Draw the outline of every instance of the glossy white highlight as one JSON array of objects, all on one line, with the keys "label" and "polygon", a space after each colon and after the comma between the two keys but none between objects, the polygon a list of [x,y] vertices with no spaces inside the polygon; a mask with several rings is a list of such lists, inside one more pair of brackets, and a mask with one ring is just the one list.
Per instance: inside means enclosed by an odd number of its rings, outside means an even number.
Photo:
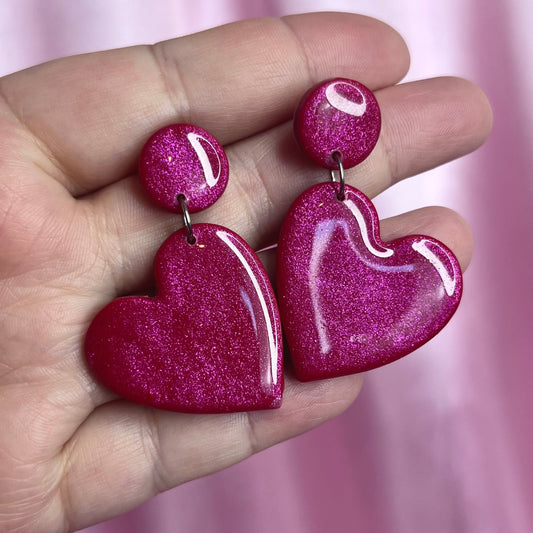
[{"label": "glossy white highlight", "polygon": [[320,308],[320,298],[319,289],[316,283],[318,276],[322,257],[329,243],[330,238],[336,226],[336,221],[332,220],[328,220],[318,224],[313,239],[308,279],[315,323],[317,327],[321,354],[324,355],[330,351],[331,347],[327,330],[327,326]]},{"label": "glossy white highlight", "polygon": [[257,335],[257,324],[255,315],[249,294],[241,287],[240,286],[239,290],[241,298],[248,311],[251,318],[254,331]]},{"label": "glossy white highlight", "polygon": [[412,248],[428,260],[435,269],[441,278],[446,292],[448,296],[452,296],[454,294],[456,286],[456,278],[451,276],[450,275],[446,267],[440,259],[428,248],[426,243],[430,241],[424,238],[423,240],[413,243]]},{"label": "glossy white highlight", "polygon": [[[325,95],[328,102],[335,108],[350,115],[358,117],[362,116],[366,112],[367,106],[365,96],[359,88],[346,82],[340,81],[333,83],[326,88]],[[351,100],[340,94],[336,91],[336,87],[340,85],[344,85],[350,88],[358,91],[362,99],[362,103],[358,103]]]},{"label": "glossy white highlight", "polygon": [[[216,185],[220,177],[221,171],[221,163],[217,151],[210,141],[195,133],[192,132],[187,134],[187,138],[198,156],[203,169],[206,181],[208,186],[212,187]],[[212,149],[217,158],[218,164],[218,172],[216,178],[214,175],[213,169],[210,163],[209,158],[204,148],[198,139],[201,139],[208,144]]]},{"label": "glossy white highlight", "polygon": [[277,384],[278,380],[278,370],[277,366],[278,354],[278,349],[273,329],[272,322],[270,318],[266,302],[258,281],[245,257],[232,240],[233,236],[226,232],[219,230],[215,233],[231,250],[239,260],[245,269],[248,276],[252,283],[260,302],[262,312],[266,323],[268,340],[270,352],[270,373],[267,377],[268,384],[272,383]]},{"label": "glossy white highlight", "polygon": [[369,230],[367,227],[365,219],[360,209],[352,200],[346,199],[344,202],[345,204],[355,217],[358,224],[363,241],[367,249],[374,255],[381,258],[391,257],[395,252],[391,249],[384,247],[380,249],[374,247],[370,241],[369,235]]},{"label": "glossy white highlight", "polygon": [[[321,354],[325,355],[330,351],[331,345],[328,334],[326,322],[321,312],[319,287],[316,282],[318,278],[323,255],[329,246],[329,242],[334,232],[337,227],[341,229],[348,244],[358,260],[372,270],[391,273],[410,272],[414,268],[412,264],[402,265],[382,265],[377,262],[370,262],[357,248],[350,237],[347,221],[328,220],[319,223],[313,237],[311,256],[308,279],[308,283],[313,309],[314,319],[317,329]],[[354,204],[354,209],[360,215],[362,223],[356,215],[362,237],[366,247],[374,256],[383,257],[388,257],[393,254],[393,250],[387,249],[381,253],[370,245],[366,224],[361,213]]]}]

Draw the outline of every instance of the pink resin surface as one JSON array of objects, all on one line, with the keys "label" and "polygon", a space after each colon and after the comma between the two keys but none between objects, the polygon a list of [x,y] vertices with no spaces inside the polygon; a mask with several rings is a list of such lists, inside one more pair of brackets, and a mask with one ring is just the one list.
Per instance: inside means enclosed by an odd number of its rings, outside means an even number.
[{"label": "pink resin surface", "polygon": [[116,299],[99,312],[93,321],[86,336],[85,349],[89,365],[98,380],[120,396],[140,404],[180,412],[211,413],[276,408],[281,405],[283,384],[281,327],[274,295],[266,273],[254,252],[238,235],[223,227],[210,224],[196,224],[194,228],[196,244],[187,244],[187,231],[183,229],[170,236],[158,251],[155,261],[155,273],[158,290],[157,297],[132,296]]},{"label": "pink resin surface", "polygon": [[189,212],[193,213],[209,207],[221,196],[227,185],[229,170],[226,154],[215,137],[200,127],[188,124],[173,124],[159,130],[148,139],[141,153],[139,164],[139,177],[149,197],[158,205],[170,211],[181,212],[181,208],[176,200],[179,195],[185,195]]},{"label": "pink resin surface", "polygon": [[283,325],[297,377],[304,382],[365,371],[391,362],[413,351],[437,334],[451,318],[459,303],[462,291],[461,270],[455,257],[442,243],[423,235],[412,235],[387,243],[380,241],[378,215],[371,201],[357,189],[347,186],[345,200],[340,202],[335,195],[339,184],[323,183],[310,188],[294,202],[284,222],[279,239],[277,281],[279,302]]},{"label": "pink resin surface", "polygon": [[335,169],[339,166],[332,156],[335,152],[340,153],[344,168],[350,168],[361,162],[370,154],[377,142],[381,127],[381,116],[379,106],[373,93],[365,86],[357,81],[341,78],[335,78],[316,85],[303,96],[294,117],[294,129],[297,140],[301,147],[317,164],[330,169]]}]

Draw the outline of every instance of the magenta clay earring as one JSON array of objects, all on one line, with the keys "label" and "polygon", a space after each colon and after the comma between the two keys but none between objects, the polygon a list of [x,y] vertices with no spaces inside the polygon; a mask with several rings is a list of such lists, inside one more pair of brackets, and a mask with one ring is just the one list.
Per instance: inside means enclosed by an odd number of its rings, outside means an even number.
[{"label": "magenta clay earring", "polygon": [[283,383],[281,329],[276,301],[268,277],[255,253],[239,236],[226,228],[212,224],[191,224],[190,215],[213,204],[223,194],[228,178],[228,162],[223,149],[214,137],[199,127],[178,123],[159,130],[146,142],[140,158],[140,179],[150,198],[161,207],[182,215],[185,227],[171,235],[162,245],[155,258],[155,275],[158,291],[157,297],[132,296],[115,299],[97,314],[87,332],[85,350],[89,366],[100,382],[119,395],[139,404],[168,410],[195,413],[214,413],[276,408],[281,405]]},{"label": "magenta clay earring", "polygon": [[[294,128],[299,145],[316,163],[330,170],[332,181],[315,185],[306,191],[293,203],[282,226],[278,248],[277,284],[281,317],[296,375],[300,380],[309,381],[366,371],[397,360],[427,342],[443,328],[458,307],[462,291],[462,277],[458,261],[446,246],[434,239],[421,235],[413,235],[388,242],[380,240],[378,215],[371,201],[359,191],[344,183],[344,170],[358,164],[370,154],[377,142],[381,126],[380,110],[373,93],[361,83],[346,79],[333,79],[317,85],[304,95],[295,115]],[[335,181],[335,171],[340,179]]]}]

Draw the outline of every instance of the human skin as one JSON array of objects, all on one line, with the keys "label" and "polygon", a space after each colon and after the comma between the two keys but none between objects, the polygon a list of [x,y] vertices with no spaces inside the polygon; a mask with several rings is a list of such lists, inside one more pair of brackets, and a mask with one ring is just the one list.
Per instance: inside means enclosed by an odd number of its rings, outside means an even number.
[{"label": "human skin", "polygon": [[[180,224],[179,217],[162,211],[148,201],[137,183],[136,162],[143,143],[158,127],[177,122],[194,123],[214,134],[226,146],[231,170],[227,191],[214,206],[194,216],[194,222],[220,223],[237,232],[256,249],[273,243],[289,205],[304,189],[328,177],[299,152],[291,134],[291,115],[301,95],[315,82],[338,76],[357,79],[375,91],[382,110],[383,122],[381,138],[368,160],[347,172],[347,182],[373,197],[396,182],[466,154],[481,145],[491,129],[492,113],[482,90],[459,78],[439,78],[396,85],[407,72],[410,57],[401,36],[381,22],[356,15],[324,13],[240,22],[163,43],[60,59],[0,79],[0,531],[58,532],[79,529],[125,512],[162,491],[227,467],[271,445],[305,432],[341,413],[354,401],[362,386],[362,375],[299,384],[287,369],[283,406],[280,410],[220,415],[190,415],[155,410],[122,401],[97,383],[87,369],[82,349],[85,331],[96,312],[115,297],[150,289],[153,256],[162,242]],[[442,240],[457,256],[464,270],[471,259],[472,237],[462,217],[447,209],[431,206],[382,221],[382,235],[385,240],[420,232]],[[275,250],[259,254],[269,272],[274,272]]]}]

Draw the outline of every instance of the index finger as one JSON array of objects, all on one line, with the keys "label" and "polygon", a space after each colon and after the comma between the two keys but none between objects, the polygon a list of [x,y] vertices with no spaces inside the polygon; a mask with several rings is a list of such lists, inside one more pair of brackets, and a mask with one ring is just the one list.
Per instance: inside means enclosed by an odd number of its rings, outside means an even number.
[{"label": "index finger", "polygon": [[0,79],[0,88],[10,108],[37,138],[43,150],[35,156],[43,158],[38,164],[50,169],[50,159],[55,165],[49,173],[76,196],[93,191],[128,175],[133,169],[141,147],[149,135],[162,126],[174,122],[190,122],[209,130],[225,145],[271,127],[289,118],[301,94],[316,81],[337,75],[350,76],[375,89],[396,83],[405,75],[410,59],[402,38],[390,27],[374,19],[345,13],[313,13],[277,19],[258,19],[239,22],[151,46],[140,46],[60,59]]}]

